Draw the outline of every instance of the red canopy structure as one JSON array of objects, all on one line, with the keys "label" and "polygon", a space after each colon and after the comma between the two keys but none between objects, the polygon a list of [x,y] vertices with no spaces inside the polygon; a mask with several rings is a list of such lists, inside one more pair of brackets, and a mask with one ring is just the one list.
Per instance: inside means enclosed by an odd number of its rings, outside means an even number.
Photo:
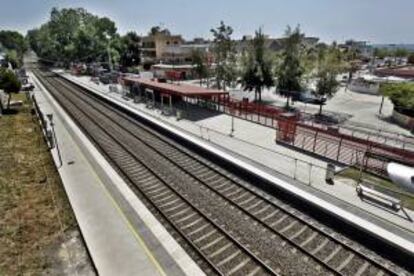
[{"label": "red canopy structure", "polygon": [[124,77],[123,80],[126,85],[130,85],[137,84],[142,87],[154,90],[164,94],[168,94],[177,96],[194,97],[201,97],[206,98],[206,97],[210,98],[214,96],[220,97],[221,96],[228,96],[229,94],[228,92],[217,90],[196,86],[184,84],[170,83],[165,83],[159,82],[155,80],[130,77]]}]

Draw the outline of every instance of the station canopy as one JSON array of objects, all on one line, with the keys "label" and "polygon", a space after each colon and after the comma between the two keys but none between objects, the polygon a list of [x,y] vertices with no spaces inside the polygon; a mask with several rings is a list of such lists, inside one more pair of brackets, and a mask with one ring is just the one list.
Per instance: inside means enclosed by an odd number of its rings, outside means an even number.
[{"label": "station canopy", "polygon": [[207,97],[227,95],[229,94],[228,92],[217,90],[196,86],[179,83],[165,83],[159,82],[155,80],[139,78],[135,77],[124,77],[123,79],[125,83],[130,85],[133,84],[137,84],[143,87],[157,91],[161,93],[180,96],[193,97]]}]

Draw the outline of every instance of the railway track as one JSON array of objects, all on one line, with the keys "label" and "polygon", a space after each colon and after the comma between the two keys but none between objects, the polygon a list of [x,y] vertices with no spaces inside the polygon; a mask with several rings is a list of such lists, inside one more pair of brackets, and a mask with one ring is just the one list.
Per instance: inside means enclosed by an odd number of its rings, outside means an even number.
[{"label": "railway track", "polygon": [[208,272],[226,275],[330,275],[393,275],[404,274],[403,270],[333,231],[325,228],[316,221],[286,204],[260,192],[254,186],[172,140],[162,135],[106,103],[99,101],[78,87],[65,80],[36,71],[38,75],[46,87],[128,179],[138,188],[140,192],[172,226],[209,267]]}]

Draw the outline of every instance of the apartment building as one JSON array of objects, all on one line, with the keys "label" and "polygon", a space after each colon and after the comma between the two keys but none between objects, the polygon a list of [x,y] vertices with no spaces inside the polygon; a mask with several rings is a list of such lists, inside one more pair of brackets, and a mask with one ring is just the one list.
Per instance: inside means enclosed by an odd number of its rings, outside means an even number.
[{"label": "apartment building", "polygon": [[157,62],[161,61],[166,54],[167,50],[171,52],[171,47],[178,47],[184,43],[184,41],[181,35],[172,35],[168,32],[157,32],[159,33],[149,35],[142,38],[142,58],[143,62]]}]

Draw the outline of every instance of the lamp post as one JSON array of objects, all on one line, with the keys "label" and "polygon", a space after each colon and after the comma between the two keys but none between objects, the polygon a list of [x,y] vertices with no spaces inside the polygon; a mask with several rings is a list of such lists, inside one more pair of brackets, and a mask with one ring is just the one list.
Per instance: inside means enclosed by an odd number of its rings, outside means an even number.
[{"label": "lamp post", "polygon": [[382,115],[382,112],[384,101],[385,96],[383,95],[382,94],[382,98],[379,110],[379,115]]},{"label": "lamp post", "polygon": [[111,39],[110,35],[107,34],[105,35],[108,41],[107,46],[108,61],[110,73],[111,72],[113,71],[112,58],[111,60],[110,47]]},{"label": "lamp post", "polygon": [[231,121],[231,128],[229,136],[232,137],[234,136],[234,113],[233,115],[234,111],[235,110],[230,109]]},{"label": "lamp post", "polygon": [[58,167],[59,169],[63,164],[62,159],[58,143],[54,127],[53,114],[51,113],[46,115],[48,118],[50,122],[50,124],[52,131],[54,142],[54,143],[56,146],[56,148],[60,164]]},{"label": "lamp post", "polygon": [[233,132],[234,134],[234,116],[232,113],[231,118],[231,131],[229,136],[232,137],[234,136]]},{"label": "lamp post", "polygon": [[[382,97],[379,109],[379,115],[382,115],[382,111],[384,103],[385,96],[386,95],[382,94]],[[385,84],[388,84],[389,80],[389,76],[387,76],[386,79]]]}]

